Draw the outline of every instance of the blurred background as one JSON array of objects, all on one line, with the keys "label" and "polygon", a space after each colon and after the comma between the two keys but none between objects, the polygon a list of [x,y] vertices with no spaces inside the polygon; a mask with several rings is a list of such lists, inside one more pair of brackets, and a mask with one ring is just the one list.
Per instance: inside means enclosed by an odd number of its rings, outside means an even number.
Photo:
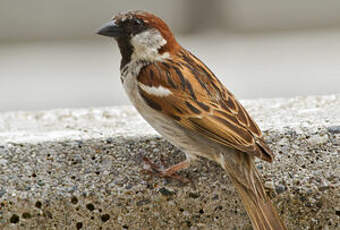
[{"label": "blurred background", "polygon": [[177,0],[167,1],[141,0],[137,1],[109,0],[36,0],[32,1],[12,0],[0,0],[0,111],[21,110],[39,110],[55,108],[108,106],[130,104],[121,86],[119,74],[120,55],[115,43],[110,39],[95,35],[96,29],[111,18],[114,14],[131,9],[144,9],[162,17],[176,34],[177,40],[186,48],[190,50],[206,63],[234,94],[240,98],[287,97],[302,95],[316,95],[340,93],[340,0],[290,0],[282,1],[260,0],[255,1],[251,0]]}]

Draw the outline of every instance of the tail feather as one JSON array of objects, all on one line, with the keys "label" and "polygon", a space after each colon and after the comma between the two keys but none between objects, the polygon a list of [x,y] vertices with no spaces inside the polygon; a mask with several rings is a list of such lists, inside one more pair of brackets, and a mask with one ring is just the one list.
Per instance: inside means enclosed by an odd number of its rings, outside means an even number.
[{"label": "tail feather", "polygon": [[[246,155],[241,153],[243,156],[237,161],[232,162],[231,160],[225,162],[224,169],[228,172],[230,177],[238,192],[249,217],[253,226],[254,230],[287,230],[280,218],[277,212],[270,199],[266,194],[262,181],[262,179],[255,166],[253,159]],[[235,162],[237,162],[237,168]],[[242,157],[246,156],[245,158]]]},{"label": "tail feather", "polygon": [[269,198],[265,200],[256,198],[255,196],[248,191],[242,186],[237,185],[234,183],[240,195],[242,201],[250,219],[255,230],[286,230],[286,229],[271,202]]}]

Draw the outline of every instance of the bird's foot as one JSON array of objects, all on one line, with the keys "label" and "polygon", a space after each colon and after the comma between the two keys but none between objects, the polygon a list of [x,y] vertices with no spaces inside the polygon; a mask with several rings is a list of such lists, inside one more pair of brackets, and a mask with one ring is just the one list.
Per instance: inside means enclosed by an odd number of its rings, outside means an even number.
[{"label": "bird's foot", "polygon": [[142,172],[151,175],[155,175],[164,178],[169,178],[177,180],[185,184],[191,182],[191,180],[186,178],[184,178],[178,175],[177,172],[181,170],[189,167],[190,163],[187,159],[177,164],[167,168],[165,162],[163,158],[161,158],[161,166],[158,165],[152,162],[147,158],[143,157],[144,164],[144,168]]}]

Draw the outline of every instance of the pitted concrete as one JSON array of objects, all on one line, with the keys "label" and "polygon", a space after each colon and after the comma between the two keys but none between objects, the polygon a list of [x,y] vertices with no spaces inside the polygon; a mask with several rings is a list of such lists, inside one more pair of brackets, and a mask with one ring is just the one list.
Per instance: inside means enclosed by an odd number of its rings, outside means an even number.
[{"label": "pitted concrete", "polygon": [[[120,107],[84,109],[65,109],[36,112],[9,112],[0,114],[0,229],[250,229],[249,221],[232,186],[224,172],[213,162],[201,160],[179,174],[191,179],[194,183],[183,185],[177,181],[153,177],[141,172],[143,165],[142,157],[146,156],[159,163],[161,154],[170,165],[183,159],[183,154],[164,140],[143,121],[132,107]],[[262,129],[270,146],[277,155],[273,164],[258,161],[257,166],[263,174],[268,191],[276,204],[289,229],[338,229],[340,220],[339,158],[340,148],[340,95],[301,97],[289,99],[267,99],[243,101],[243,103]]]}]

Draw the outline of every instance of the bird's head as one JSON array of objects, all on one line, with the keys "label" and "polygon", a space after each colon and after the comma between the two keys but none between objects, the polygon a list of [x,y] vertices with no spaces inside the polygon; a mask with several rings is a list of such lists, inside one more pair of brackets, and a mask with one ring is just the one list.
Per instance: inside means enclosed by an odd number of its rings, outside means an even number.
[{"label": "bird's head", "polygon": [[117,42],[122,56],[121,68],[132,61],[144,61],[149,62],[160,61],[171,57],[180,47],[176,41],[171,31],[164,21],[155,15],[142,11],[128,11],[130,12],[121,13],[116,16],[109,22],[105,24],[98,30],[98,34],[114,38]]}]

